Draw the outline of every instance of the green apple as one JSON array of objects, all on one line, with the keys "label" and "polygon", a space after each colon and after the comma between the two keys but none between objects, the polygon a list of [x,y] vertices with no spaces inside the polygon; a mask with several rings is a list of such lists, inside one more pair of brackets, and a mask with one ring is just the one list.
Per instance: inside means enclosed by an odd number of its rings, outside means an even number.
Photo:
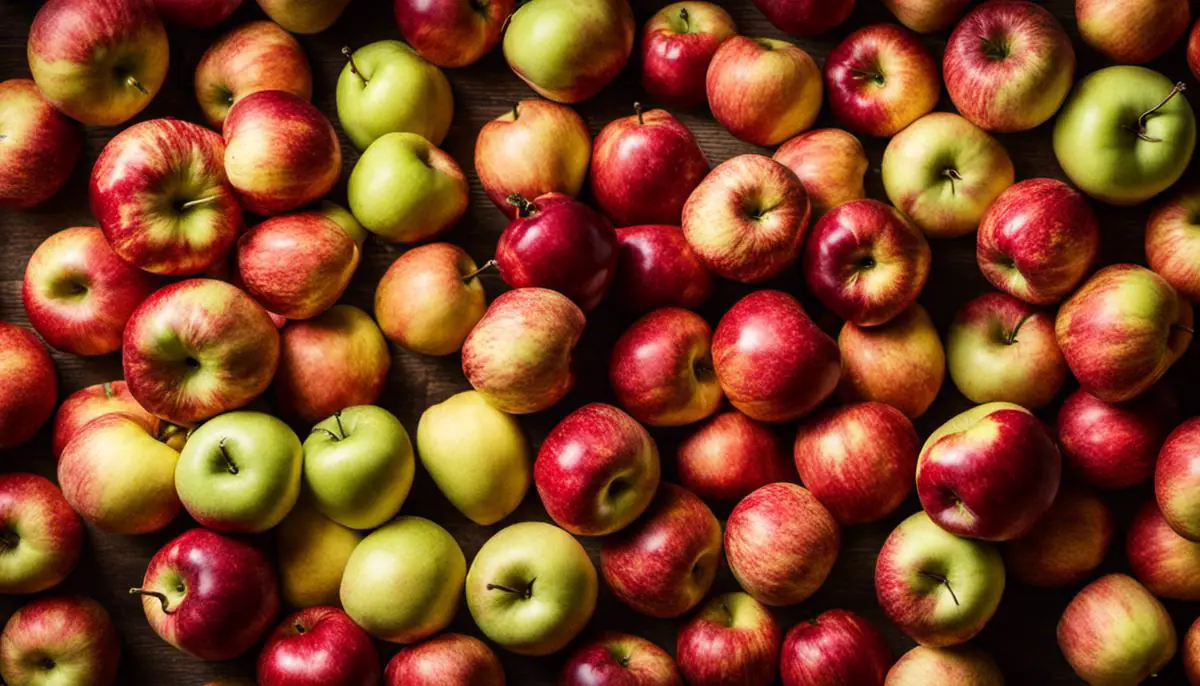
[{"label": "green apple", "polygon": [[377,638],[396,643],[413,643],[443,630],[455,616],[461,596],[466,568],[465,558],[453,536],[437,524],[419,517],[401,517],[367,536],[355,549],[346,565],[341,584],[340,597],[344,609],[359,626]]},{"label": "green apple", "polygon": [[295,505],[300,491],[302,448],[296,434],[281,420],[261,412],[237,411],[217,416],[194,431],[184,447],[175,470],[175,487],[185,509],[202,526],[222,532],[254,533],[265,531],[279,524]]},{"label": "green apple", "polygon": [[340,16],[351,0],[258,0],[258,4],[269,17],[289,32],[301,34],[312,34],[319,33],[330,27]]},{"label": "green apple", "polygon": [[1158,72],[1135,66],[1115,66],[1099,70],[1081,80],[1058,115],[1053,137],[1054,151],[1059,163],[1076,186],[1098,200],[1115,205],[1137,205],[1169,188],[1183,175],[1192,157],[1196,143],[1196,123],[1193,111],[1182,91],[1183,83],[1175,84]]},{"label": "green apple", "polygon": [[339,602],[339,590],[346,563],[363,536],[360,532],[343,526],[322,515],[305,495],[274,531],[283,599],[287,605],[297,608],[320,606],[336,606]]},{"label": "green apple", "polygon": [[380,526],[396,515],[409,493],[414,476],[414,460],[412,446],[406,430],[397,418],[385,409],[375,406],[364,405],[347,408],[317,424],[304,442],[303,481],[319,511],[339,524],[356,529],[370,529]]},{"label": "green apple", "polygon": [[453,97],[448,80],[439,68],[425,60],[406,44],[392,40],[384,40],[367,45],[347,55],[347,62],[338,79],[336,93],[337,112],[343,129],[359,151],[364,150],[379,137],[392,132],[407,132],[417,134],[437,145],[441,143],[449,129],[453,114]]},{"label": "green apple", "polygon": [[561,649],[580,633],[592,616],[597,600],[597,577],[595,568],[581,544],[567,532],[553,525],[541,522],[524,522],[504,528],[485,543],[474,558],[466,582],[467,605],[475,623],[490,640],[517,654],[535,656],[551,654]]},{"label": "green apple", "polygon": [[348,180],[348,199],[353,216],[368,230],[389,241],[408,243],[429,239],[451,227],[465,212],[468,201],[468,187],[466,177],[454,159],[417,134],[409,133],[388,133],[377,140],[360,156]]},{"label": "green apple", "polygon": [[504,519],[520,505],[531,483],[531,450],[517,419],[493,407],[476,391],[467,391],[455,395],[443,402],[430,407],[422,414],[417,431],[417,448],[422,464],[440,490],[457,509],[477,524],[487,526]]},{"label": "green apple", "polygon": [[326,200],[322,200],[319,206],[319,212],[335,222],[357,243],[360,249],[360,255],[368,233],[348,209],[336,203]]}]

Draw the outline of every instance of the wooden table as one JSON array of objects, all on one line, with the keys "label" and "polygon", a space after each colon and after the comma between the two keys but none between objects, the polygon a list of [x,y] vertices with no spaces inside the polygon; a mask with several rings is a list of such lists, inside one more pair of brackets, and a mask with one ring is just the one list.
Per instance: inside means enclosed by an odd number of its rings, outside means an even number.
[{"label": "wooden table", "polygon": [[[94,596],[114,615],[123,643],[120,683],[192,686],[216,677],[253,674],[254,654],[226,664],[205,664],[175,650],[159,639],[145,622],[139,602],[127,596],[127,588],[139,584],[149,557],[170,538],[195,524],[183,516],[165,532],[137,538],[107,535],[89,528],[84,558],[64,587]],[[463,245],[479,262],[488,259],[506,222],[485,196],[472,170],[474,139],[481,125],[533,93],[509,71],[498,49],[469,69],[448,71],[455,95],[455,119],[444,147],[469,172],[472,208],[446,239]],[[998,613],[975,642],[993,654],[1012,684],[1078,683],[1056,646],[1054,626],[1075,590],[1041,591],[1011,582]],[[0,212],[0,320],[28,323],[19,298],[26,259],[43,239],[64,227],[95,224],[88,210],[86,191],[90,167],[116,129],[88,129],[84,157],[63,192],[32,212]],[[784,628],[827,609],[844,606],[866,616],[884,631],[897,657],[913,644],[885,619],[876,602],[872,583],[875,558],[884,538],[903,517],[920,508],[915,496],[885,522],[845,530],[839,560],[825,585],[810,601],[775,613]],[[340,48],[400,37],[386,0],[355,0],[338,23],[321,36],[299,37],[314,68],[315,102],[336,124],[334,85],[343,63]],[[380,403],[397,414],[412,434],[422,409],[468,387],[456,356],[435,360],[395,349],[388,387]],[[577,388],[555,408],[523,420],[536,444],[559,418],[587,401],[613,399],[604,374],[608,349],[631,318],[608,304],[592,315],[579,352],[585,373]],[[250,0],[231,20],[210,31],[170,30],[171,60],[167,84],[139,119],[171,116],[204,123],[192,91],[193,70],[207,46],[227,28],[263,16]],[[960,304],[990,289],[976,267],[973,236],[934,243],[933,275],[921,299],[943,333]],[[450,529],[469,559],[498,527],[478,527],[459,515],[421,471],[403,512],[428,516]],[[27,77],[25,41],[38,2],[7,0],[0,5],[0,79]],[[1142,261],[1142,233],[1148,208],[1117,209],[1101,208],[1104,262]],[[678,622],[647,619],[626,608],[605,589],[589,631],[612,629],[641,634],[672,650]],[[1015,162],[1018,179],[1042,176],[1065,178],[1051,152],[1049,124],[1027,133],[1000,137]],[[633,101],[646,99],[631,68],[601,93],[578,108],[594,134],[608,121],[630,113]],[[88,385],[121,377],[118,354],[90,360],[56,353],[62,396]],[[373,240],[344,300],[369,310],[375,283],[403,249]],[[713,164],[756,147],[735,140],[703,110],[676,113],[693,131]],[[554,684],[566,654],[531,660],[499,651],[511,684]],[[851,20],[823,40],[798,42],[819,61],[853,28],[892,19],[877,0],[861,0]],[[1129,571],[1123,553],[1124,531],[1135,507],[1149,497],[1147,487],[1111,496],[1120,526],[1103,571]],[[27,444],[3,454],[4,468],[54,475],[45,429]],[[1198,413],[1200,352],[1193,350],[1169,375],[1188,415]],[[1076,45],[1082,75],[1104,65],[1078,38],[1070,0],[1050,0],[1043,3],[1060,19]],[[729,0],[724,3],[745,35],[783,37],[747,0]],[[934,406],[916,425],[923,435],[968,405],[948,380]],[[1183,41],[1152,67],[1197,86],[1186,67]],[[713,323],[747,288],[725,283],[702,313]],[[673,479],[675,446],[686,431],[653,431],[663,455],[664,478]],[[867,180],[870,196],[884,199],[878,167],[885,141],[864,141],[872,164]],[[521,509],[502,524],[546,517],[532,488]],[[1196,605],[1169,604],[1181,636],[1197,613]],[[358,156],[343,135],[345,174],[332,199],[345,201],[344,181]],[[795,268],[767,285],[799,293],[801,280]],[[839,323],[808,297],[804,302],[828,331],[836,334]],[[478,635],[464,605],[450,629]],[[665,1],[635,1],[639,26]],[[1182,683],[1182,672],[1177,659],[1156,683]],[[737,588],[727,569],[721,570],[716,590]],[[929,47],[940,56],[947,33],[927,38]],[[490,296],[498,295],[504,285],[492,274],[485,279]],[[1,607],[6,617],[24,600],[4,597]],[[598,564],[598,540],[585,540],[585,544]],[[779,435],[790,446],[793,426],[782,426]],[[380,644],[382,657],[390,657],[396,647]],[[825,110],[820,125],[835,125]],[[944,94],[939,109],[953,109]]]}]

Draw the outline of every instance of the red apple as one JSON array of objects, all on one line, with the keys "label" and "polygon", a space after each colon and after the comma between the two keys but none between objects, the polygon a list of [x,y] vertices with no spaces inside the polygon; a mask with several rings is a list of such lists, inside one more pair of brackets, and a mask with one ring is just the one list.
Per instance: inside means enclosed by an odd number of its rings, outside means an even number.
[{"label": "red apple", "polygon": [[639,686],[683,686],[682,678],[671,656],[655,644],[640,637],[618,632],[605,632],[576,650],[569,659],[558,682],[559,686],[595,686],[599,684],[629,684]]},{"label": "red apple", "polygon": [[714,369],[722,389],[733,405],[751,418],[767,422],[784,422],[796,419],[812,411],[831,395],[837,385],[840,374],[840,358],[836,344],[812,321],[793,297],[780,291],[761,290],[744,297],[731,307],[721,319],[713,338]]},{"label": "red apple", "polygon": [[640,613],[656,618],[671,618],[681,616],[701,601],[713,584],[721,559],[721,526],[709,508],[694,494],[673,484],[663,483],[645,514],[632,525],[603,541],[600,568],[606,582],[617,598]]},{"label": "red apple", "polygon": [[802,38],[810,38],[824,33],[838,26],[847,20],[855,7],[855,0],[753,0],[756,6],[772,24],[787,33]]},{"label": "red apple", "polygon": [[612,287],[624,305],[635,312],[647,312],[666,307],[698,308],[708,300],[714,288],[714,278],[689,245],[681,229],[676,226],[644,225],[617,229],[618,253],[618,266]]},{"label": "red apple", "polygon": [[143,423],[152,423],[157,420],[136,402],[130,393],[126,383],[121,380],[89,386],[79,390],[67,397],[59,407],[55,417],[51,441],[51,451],[56,460],[76,433],[93,420],[108,414],[123,413],[132,415],[141,419]]},{"label": "red apple", "polygon": [[1166,383],[1159,383],[1138,397],[1121,403],[1107,403],[1081,389],[1069,395],[1059,410],[1057,418],[1058,440],[1067,469],[1095,488],[1118,489],[1133,486],[1151,478],[1160,447],[1179,420],[1179,407],[1173,392]]},{"label": "red apple", "polygon": [[486,310],[486,295],[479,277],[482,270],[463,249],[448,243],[434,243],[413,248],[402,254],[386,271],[376,287],[374,302],[374,313],[383,335],[396,344],[422,354],[431,355],[448,355],[460,350],[464,341]]},{"label": "red apple", "polygon": [[1149,591],[1159,598],[1187,601],[1200,601],[1200,575],[1196,571],[1200,566],[1200,542],[1191,541],[1176,533],[1164,517],[1155,500],[1151,498],[1138,512],[1130,525],[1126,541],[1126,552],[1133,575],[1146,586]]},{"label": "red apple", "polygon": [[222,127],[231,107],[245,96],[259,91],[276,90],[289,92],[305,100],[310,100],[312,93],[312,70],[300,43],[287,31],[272,21],[253,21],[236,27],[223,35],[208,48],[197,65],[194,79],[196,97],[210,125],[218,129]]},{"label": "red apple", "polygon": [[972,0],[882,0],[883,4],[888,8],[903,25],[912,30],[924,34],[939,32],[952,26]]},{"label": "red apple", "polygon": [[395,17],[404,40],[425,59],[441,67],[455,68],[467,66],[477,61],[498,44],[506,21],[516,5],[515,0],[491,0],[485,3],[469,0],[395,0],[393,5]]},{"label": "red apple", "polygon": [[242,5],[242,0],[154,0],[155,7],[163,21],[193,29],[203,29],[211,27],[223,21],[233,14]]},{"label": "red apple", "polygon": [[0,448],[10,448],[28,440],[47,422],[54,410],[57,399],[58,382],[55,364],[43,344],[34,334],[23,328],[6,322],[0,322],[0,369],[7,370],[0,377]]},{"label": "red apple", "polygon": [[795,472],[772,429],[736,411],[718,414],[679,444],[676,467],[681,485],[703,498],[721,501],[738,501],[761,486],[776,482],[794,480]]},{"label": "red apple", "polygon": [[1186,421],[1173,431],[1162,446],[1156,462],[1154,484],[1157,501],[1166,519],[1174,530],[1188,540],[1200,542],[1200,418],[1193,418]]},{"label": "red apple", "polygon": [[31,79],[10,79],[0,83],[0,134],[5,154],[0,163],[0,208],[23,209],[40,204],[54,195],[68,180],[81,154],[83,139],[82,131],[48,102]]},{"label": "red apple", "polygon": [[705,103],[705,78],[713,56],[722,42],[738,32],[734,21],[724,9],[712,3],[688,0],[667,5],[654,14],[643,27],[641,45],[642,87],[654,100],[670,106],[685,108],[695,108]]},{"label": "red apple", "polygon": [[238,239],[237,254],[238,273],[246,291],[268,310],[290,319],[308,319],[328,310],[342,295],[358,265],[360,254],[358,245],[334,220],[318,211],[270,218],[245,233]]},{"label": "red apple", "polygon": [[772,158],[792,170],[802,183],[811,201],[814,215],[818,216],[843,203],[866,197],[863,179],[870,164],[862,145],[854,135],[839,129],[826,128],[805,132],[787,141],[777,149]]},{"label": "red apple", "polygon": [[1085,580],[1103,562],[1113,538],[1114,520],[1111,512],[1100,497],[1085,487],[1064,483],[1051,507],[1030,532],[1023,536],[1005,543],[1003,548],[1006,570],[1023,583],[1041,587],[1063,587],[1077,584]]},{"label": "red apple", "polygon": [[678,631],[676,653],[680,670],[690,686],[719,686],[725,684],[770,684],[777,677],[781,638],[781,631],[769,609],[745,593],[727,593],[713,598]]},{"label": "red apple", "polygon": [[[1196,78],[1200,79],[1200,21],[1199,19],[1190,32],[1187,47],[1187,62],[1192,73]],[[1196,681],[1200,681],[1199,677]]]},{"label": "red apple", "polygon": [[855,133],[879,137],[890,137],[935,108],[941,92],[941,82],[933,56],[917,36],[901,27],[890,24],[874,24],[855,31],[835,47],[826,60],[824,75],[832,111],[841,124]]},{"label": "red apple", "polygon": [[845,323],[838,338],[842,369],[839,396],[847,402],[866,401],[882,402],[897,408],[911,419],[922,416],[937,396],[944,379],[946,363],[941,341],[927,311],[917,303],[884,325],[877,327],[860,327],[852,323]]},{"label": "red apple", "polygon": [[798,623],[786,635],[782,648],[781,673],[783,686],[833,686],[840,684],[882,685],[892,662],[891,652],[882,634],[866,620],[854,613],[846,610],[836,609],[827,611],[812,619]]},{"label": "red apple", "polygon": [[933,684],[969,684],[973,686],[1004,686],[1004,676],[991,656],[979,649],[967,645],[948,648],[934,648],[918,645],[907,652],[889,669],[885,682],[887,686],[929,686]]},{"label": "red apple", "polygon": [[25,473],[8,473],[0,475],[0,548],[4,555],[0,573],[0,594],[27,594],[40,592],[58,585],[71,573],[79,559],[83,541],[83,524],[57,486],[41,476]]},{"label": "red apple", "polygon": [[121,259],[110,247],[100,229],[92,227],[74,227],[59,232],[44,240],[29,258],[22,289],[22,300],[31,324],[47,343],[58,349],[78,355],[104,355],[120,349],[124,328],[132,313],[155,289],[157,284],[152,277]]},{"label": "red apple", "polygon": [[401,650],[388,662],[384,678],[384,686],[442,686],[447,683],[460,684],[464,686],[505,686],[506,680],[500,661],[488,646],[476,638],[461,634],[445,633],[424,642]]},{"label": "red apple", "polygon": [[67,595],[42,597],[16,610],[7,621],[0,637],[0,673],[8,684],[17,685],[84,684],[91,686],[111,686],[116,684],[121,651],[119,635],[107,611],[97,601],[82,596]]},{"label": "red apple", "polygon": [[1123,0],[1075,0],[1075,15],[1080,33],[1085,43],[1111,60],[1121,64],[1142,64],[1156,59],[1180,39],[1187,30],[1190,22],[1190,6],[1188,0],[1157,0],[1145,3],[1130,3]]},{"label": "red apple", "polygon": [[333,607],[318,606],[302,609],[286,618],[269,636],[257,660],[257,686],[376,686],[381,678],[378,654],[370,636],[355,624],[345,612]]},{"label": "red apple", "polygon": [[706,77],[706,89],[709,106],[715,119],[739,139],[759,146],[773,146],[811,127],[816,120],[823,98],[820,70],[813,58],[798,46],[781,40],[732,36],[722,43],[712,58]]},{"label": "red apple", "polygon": [[[1197,265],[1200,258],[1200,189],[1193,187],[1186,188],[1171,196],[1152,211],[1146,225],[1145,236],[1145,250],[1148,265],[1180,293],[1194,302],[1200,302],[1200,269]],[[1200,38],[1196,49],[1200,52]]]}]

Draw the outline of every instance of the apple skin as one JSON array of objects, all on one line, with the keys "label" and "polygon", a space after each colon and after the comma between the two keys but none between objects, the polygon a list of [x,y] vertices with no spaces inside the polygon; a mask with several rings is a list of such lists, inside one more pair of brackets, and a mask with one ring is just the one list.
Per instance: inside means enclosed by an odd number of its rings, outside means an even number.
[{"label": "apple skin", "polygon": [[462,369],[469,383],[499,410],[511,414],[529,414],[549,408],[562,399],[574,384],[575,377],[571,367],[572,352],[585,326],[585,315],[575,304],[558,292],[541,288],[521,288],[507,292],[496,298],[464,342],[462,353]]},{"label": "apple skin", "polygon": [[380,40],[362,47],[348,55],[336,85],[336,105],[340,124],[355,148],[363,152],[375,141],[390,133],[410,133],[424,139],[433,146],[441,145],[453,120],[454,99],[449,82],[442,71],[418,55],[411,46],[396,40]]},{"label": "apple skin", "polygon": [[636,114],[614,120],[606,125],[596,137],[590,164],[590,181],[592,194],[601,211],[617,226],[630,226],[642,224],[676,224],[680,222],[684,205],[693,190],[712,169],[690,130],[666,110],[656,109],[643,112],[640,106],[635,104]]},{"label": "apple skin", "polygon": [[47,343],[56,348],[77,355],[104,355],[120,349],[124,327],[135,309],[155,290],[157,283],[151,276],[127,263],[112,251],[101,230],[93,227],[72,227],[54,234],[41,243],[29,258],[22,287],[22,301],[31,324]]},{"label": "apple skin", "polygon": [[268,21],[253,21],[234,28],[223,35],[208,48],[197,65],[195,75],[195,94],[209,124],[218,130],[222,127],[232,105],[247,95],[258,91],[277,90],[289,92],[305,100],[312,100],[312,73],[310,64],[299,42],[276,23]]},{"label": "apple skin", "polygon": [[1086,580],[1103,561],[1108,552],[1114,533],[1114,518],[1109,508],[1095,492],[1085,487],[1066,482],[1061,487],[1053,505],[1028,534],[1004,543],[1003,552],[1007,572],[1023,583],[1040,587],[1064,587],[1076,585]]},{"label": "apple skin", "polygon": [[152,423],[158,421],[133,399],[123,379],[85,387],[73,393],[64,400],[55,414],[51,439],[51,452],[56,460],[73,437],[91,421],[107,414],[120,413],[130,414],[141,419],[143,423]]},{"label": "apple skin", "polygon": [[1159,453],[1155,468],[1154,483],[1156,499],[1166,519],[1177,533],[1192,542],[1200,542],[1200,498],[1196,498],[1200,490],[1200,419],[1193,418],[1186,421],[1174,430],[1163,445]]},{"label": "apple skin", "polygon": [[1191,626],[1185,637],[1183,652],[1183,661],[1184,671],[1191,685],[1200,684],[1200,617]]},{"label": "apple skin", "polygon": [[243,0],[154,0],[154,4],[160,16],[164,22],[194,29],[203,29],[212,27],[230,17],[241,5]]},{"label": "apple skin", "polygon": [[935,648],[961,644],[977,635],[991,618],[999,604],[1005,587],[1005,570],[1000,554],[992,544],[959,537],[941,528],[923,511],[906,518],[888,537],[878,555],[875,572],[876,595],[885,614],[906,634],[919,644]]},{"label": "apple skin", "polygon": [[79,559],[82,547],[84,529],[79,517],[70,506],[57,486],[43,477],[27,473],[7,473],[0,476],[0,538],[4,551],[3,563],[0,567],[0,592],[7,595],[37,593],[58,585],[71,573]]},{"label": "apple skin", "polygon": [[1111,574],[1093,581],[1076,595],[1064,611],[1057,628],[1057,641],[1066,659],[1078,676],[1092,684],[1140,683],[1158,672],[1169,663],[1176,653],[1178,640],[1171,618],[1158,600],[1142,585],[1130,577],[1118,574]]},{"label": "apple skin", "polygon": [[1073,291],[1095,265],[1100,253],[1100,230],[1096,215],[1082,194],[1063,182],[1052,179],[1029,179],[1015,184],[1000,194],[987,210],[979,226],[977,237],[976,256],[981,272],[993,286],[1026,302],[1037,305],[1047,305],[1060,301]]},{"label": "apple skin", "polygon": [[672,618],[682,616],[701,601],[711,588],[720,564],[722,541],[721,525],[706,504],[691,492],[673,484],[662,483],[653,501],[642,517],[619,533],[604,540],[601,549],[601,571],[607,584],[617,598],[638,612],[654,618]]},{"label": "apple skin", "polygon": [[316,34],[322,32],[334,24],[348,5],[351,0],[258,0],[259,5],[265,14],[290,32],[301,34]]},{"label": "apple skin", "polygon": [[359,263],[360,251],[354,240],[333,220],[317,211],[270,218],[241,235],[237,244],[238,273],[244,289],[267,310],[291,320],[303,320],[315,317],[326,311],[341,297]]},{"label": "apple skin", "polygon": [[1185,0],[1160,0],[1156,2],[1127,4],[1118,0],[1075,0],[1075,15],[1081,37],[1085,43],[1114,62],[1121,64],[1141,64],[1153,61],[1178,41],[1187,30],[1191,19],[1189,3]]},{"label": "apple skin", "polygon": [[814,215],[820,216],[842,203],[865,198],[864,178],[870,164],[861,143],[854,135],[839,129],[827,128],[808,131],[788,140],[777,149],[772,158],[792,170],[801,182],[810,198]]},{"label": "apple skin", "polygon": [[836,388],[840,374],[840,357],[836,344],[809,317],[793,297],[780,291],[761,290],[742,298],[723,315],[714,334],[712,348],[715,373],[722,389],[734,407],[755,420],[773,423],[791,421],[809,413],[827,399]]},{"label": "apple skin", "polygon": [[842,526],[847,526],[877,521],[894,512],[912,491],[919,449],[919,438],[910,420],[896,408],[877,402],[865,402],[828,410],[803,422],[798,429],[794,446],[795,463],[802,482]]},{"label": "apple skin", "polygon": [[803,273],[810,292],[838,316],[860,326],[875,326],[887,323],[914,303],[927,282],[932,260],[931,250],[923,234],[904,214],[892,207],[876,200],[863,199],[850,201],[831,210],[820,219],[809,233],[803,259]]},{"label": "apple skin", "polygon": [[280,347],[278,331],[267,312],[242,291],[229,284],[211,279],[191,279],[167,286],[152,294],[133,314],[125,330],[122,351],[124,374],[131,394],[148,412],[174,423],[190,424],[245,405],[268,389],[278,364]]},{"label": "apple skin", "polygon": [[408,250],[394,261],[377,284],[374,299],[374,312],[379,328],[387,339],[405,348],[421,354],[443,356],[458,352],[467,336],[486,311],[486,294],[478,275],[479,267],[464,250],[450,243],[433,243]]},{"label": "apple skin", "polygon": [[598,684],[631,684],[637,686],[683,686],[682,678],[671,656],[664,650],[648,640],[629,634],[607,631],[575,650],[564,667],[558,682],[559,686],[594,686]]},{"label": "apple skin", "polygon": [[602,536],[618,531],[631,523],[647,509],[659,485],[660,467],[657,446],[647,431],[630,416],[616,407],[599,403],[590,403],[573,412],[556,425],[543,441],[534,464],[534,483],[545,509],[556,524],[574,534],[586,536]]},{"label": "apple skin", "polygon": [[848,19],[856,5],[855,0],[754,0],[754,4],[774,26],[791,35],[801,38],[811,38],[827,32],[840,25]]},{"label": "apple skin", "polygon": [[121,651],[119,635],[107,611],[94,599],[73,595],[55,595],[40,598],[16,610],[7,621],[0,637],[0,675],[8,684],[86,684],[90,686],[111,686],[116,684]]},{"label": "apple skin", "polygon": [[454,633],[444,633],[423,643],[402,649],[388,662],[383,681],[385,686],[441,686],[445,684],[458,684],[462,686],[505,686],[506,681],[501,662],[486,644],[471,636]]},{"label": "apple skin", "polygon": [[704,499],[728,502],[738,501],[760,487],[772,483],[795,480],[795,470],[772,430],[737,411],[729,411],[715,416],[680,443],[676,461],[676,471],[681,484],[687,489]]},{"label": "apple skin", "polygon": [[892,12],[901,24],[918,33],[926,34],[939,32],[949,28],[954,24],[970,4],[972,0],[881,0],[887,9]]},{"label": "apple skin", "polygon": [[1119,489],[1133,486],[1152,478],[1159,450],[1179,419],[1179,406],[1174,394],[1166,383],[1159,383],[1132,400],[1113,404],[1107,403],[1081,389],[1075,391],[1062,403],[1057,418],[1058,440],[1067,469],[1086,483],[1101,489]]},{"label": "apple skin", "polygon": [[618,339],[613,348],[609,368],[609,377],[619,404],[640,422],[652,426],[680,426],[693,423],[715,414],[724,397],[712,369],[711,344],[712,330],[704,319],[691,311],[680,308],[664,308],[645,315],[639,319]]},{"label": "apple skin", "polygon": [[706,89],[709,106],[715,119],[740,140],[764,147],[776,145],[812,127],[821,108],[823,93],[820,69],[810,55],[798,46],[781,40],[732,36],[722,43],[712,58],[706,77]]},{"label": "apple skin", "polygon": [[1064,102],[1073,84],[1076,59],[1069,37],[1052,14],[1041,6],[1022,0],[995,0],[974,9],[961,20],[950,37],[943,60],[943,70],[948,93],[957,110],[966,118],[986,131],[1017,132],[1034,128],[1049,120]]},{"label": "apple skin", "polygon": [[937,65],[929,51],[917,36],[903,28],[890,24],[874,24],[860,29],[849,35],[831,51],[825,62],[824,76],[831,110],[842,125],[857,134],[886,138],[894,135],[935,108],[941,92],[941,81]]},{"label": "apple skin", "polygon": [[811,213],[811,203],[802,183],[790,169],[762,155],[744,154],[721,163],[695,188],[684,207],[681,227],[685,237],[699,259],[718,276],[742,283],[758,283],[776,276],[794,262],[803,245]]},{"label": "apple skin", "polygon": [[300,610],[285,619],[269,634],[258,658],[256,671],[258,686],[376,686],[381,678],[378,653],[370,637],[341,610],[333,607],[313,607]]},{"label": "apple skin", "polygon": [[495,206],[510,218],[516,218],[517,207],[507,202],[510,196],[516,194],[526,198],[535,198],[550,193],[560,193],[574,197],[580,193],[587,175],[592,147],[591,135],[584,120],[571,107],[540,99],[527,99],[514,104],[510,110],[483,125],[477,136],[474,155],[475,169],[486,194]]},{"label": "apple skin", "polygon": [[1126,553],[1132,573],[1152,593],[1159,598],[1186,601],[1200,601],[1200,575],[1195,574],[1200,565],[1200,542],[1191,541],[1178,534],[1165,519],[1155,500],[1151,498],[1138,511],[1129,527],[1126,542]]},{"label": "apple skin", "polygon": [[316,508],[307,494],[302,494],[296,505],[288,515],[274,530],[275,546],[280,575],[280,588],[283,600],[287,606],[299,608],[339,604],[339,591],[346,563],[363,537],[362,533],[345,527],[322,515]]},{"label": "apple skin", "polygon": [[1059,346],[1071,371],[1085,390],[1105,402],[1120,402],[1134,398],[1158,381],[1186,350],[1192,339],[1193,310],[1191,304],[1183,298],[1161,277],[1146,268],[1132,264],[1117,264],[1103,268],[1095,274],[1059,308],[1055,325]]},{"label": "apple skin", "polygon": [[1200,302],[1200,269],[1196,265],[1200,257],[1200,228],[1195,220],[1200,214],[1200,189],[1190,186],[1181,190],[1156,207],[1151,213],[1146,225],[1145,238],[1145,248],[1147,264],[1181,294],[1194,302]]},{"label": "apple skin", "polygon": [[[115,126],[125,122],[140,112],[158,92],[165,79],[169,61],[169,48],[166,32],[151,0],[52,0],[41,6],[30,27],[27,51],[30,71],[44,97],[62,113],[86,125]],[[112,78],[119,69],[119,78]]]},{"label": "apple skin", "polygon": [[888,671],[885,682],[886,686],[926,686],[930,684],[970,684],[974,686],[1004,686],[1004,676],[992,657],[983,651],[973,647],[963,646],[948,648],[932,648],[918,645],[907,652]]},{"label": "apple skin", "polygon": [[890,649],[881,633],[865,619],[850,611],[835,609],[827,611],[816,617],[796,624],[785,636],[781,653],[781,674],[783,686],[814,686],[844,684],[882,685],[893,660]]},{"label": "apple skin", "polygon": [[243,206],[250,212],[266,215],[282,213],[310,203],[326,195],[336,183],[341,173],[342,155],[336,132],[324,114],[305,99],[292,93],[278,90],[265,90],[251,93],[238,100],[228,112],[223,127],[225,143],[224,166],[230,183],[238,192]]},{"label": "apple skin", "polygon": [[974,403],[1009,402],[1034,409],[1048,405],[1058,393],[1068,375],[1067,366],[1056,340],[1054,321],[1050,314],[1004,293],[987,293],[966,303],[956,314],[947,333],[945,348],[950,376],[958,390]]},{"label": "apple skin", "polygon": [[476,62],[499,43],[504,25],[516,4],[515,0],[496,0],[478,4],[469,0],[395,0],[393,4],[395,18],[404,40],[426,60],[441,67],[450,68],[464,67]]},{"label": "apple skin", "polygon": [[839,397],[846,402],[869,401],[882,402],[897,408],[911,419],[922,416],[935,399],[943,383],[946,365],[943,345],[928,313],[920,304],[914,304],[884,325],[877,327],[862,327],[846,322],[838,335],[838,345],[841,357],[842,374],[838,390]]},{"label": "apple skin", "polygon": [[689,109],[699,107],[706,102],[705,81],[708,68],[713,56],[721,43],[738,32],[732,17],[724,9],[712,3],[688,0],[667,5],[654,14],[643,27],[641,44],[641,85],[654,101],[670,106]]},{"label": "apple skin", "polygon": [[712,294],[715,279],[689,245],[679,226],[643,225],[616,229],[618,248],[617,270],[611,287],[623,305],[634,312],[643,313],[667,307],[695,309],[704,304]]},{"label": "apple skin", "polygon": [[777,677],[782,633],[769,609],[745,593],[736,592],[717,596],[709,600],[696,615],[680,628],[677,636],[676,655],[680,671],[691,686],[718,686],[722,684],[741,684],[761,686],[772,683]]},{"label": "apple skin", "polygon": [[83,137],[81,129],[46,100],[31,79],[11,79],[0,82],[0,120],[5,122],[2,133],[6,157],[0,163],[0,209],[27,209],[48,200],[63,186],[71,175],[82,152]]},{"label": "apple skin", "polygon": [[42,342],[31,332],[24,328],[5,322],[0,322],[0,368],[14,371],[0,376],[0,448],[9,448],[28,441],[50,418],[57,402],[58,382],[55,364]]}]

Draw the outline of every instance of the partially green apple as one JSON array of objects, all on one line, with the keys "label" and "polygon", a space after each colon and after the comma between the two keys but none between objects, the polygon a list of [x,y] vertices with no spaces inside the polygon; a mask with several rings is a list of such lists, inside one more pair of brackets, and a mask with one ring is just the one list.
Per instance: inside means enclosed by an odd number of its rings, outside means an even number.
[{"label": "partially green apple", "polygon": [[338,79],[336,94],[337,111],[344,131],[358,150],[364,150],[379,137],[392,132],[407,132],[419,135],[437,145],[441,143],[449,129],[453,114],[453,97],[448,80],[439,68],[425,60],[406,44],[391,39],[369,44],[351,53],[346,49],[347,62]]}]

